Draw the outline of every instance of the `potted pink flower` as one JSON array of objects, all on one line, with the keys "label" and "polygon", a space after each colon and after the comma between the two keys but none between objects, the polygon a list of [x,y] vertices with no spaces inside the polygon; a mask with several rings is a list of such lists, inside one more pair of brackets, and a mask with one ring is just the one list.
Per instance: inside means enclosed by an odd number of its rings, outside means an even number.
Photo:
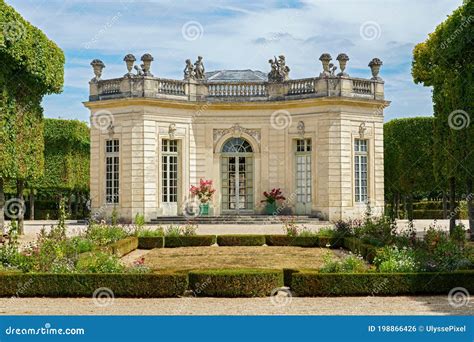
[{"label": "potted pink flower", "polygon": [[282,192],[280,188],[274,188],[269,192],[265,191],[263,194],[266,198],[260,202],[265,203],[266,203],[266,207],[265,208],[266,212],[268,215],[272,215],[276,213],[277,212],[277,208],[278,202],[282,201],[286,199],[282,194]]},{"label": "potted pink flower", "polygon": [[200,215],[209,215],[209,202],[211,201],[212,197],[216,190],[213,187],[213,181],[211,180],[200,179],[199,185],[197,186],[192,185],[190,189],[191,194],[199,199],[200,203]]}]

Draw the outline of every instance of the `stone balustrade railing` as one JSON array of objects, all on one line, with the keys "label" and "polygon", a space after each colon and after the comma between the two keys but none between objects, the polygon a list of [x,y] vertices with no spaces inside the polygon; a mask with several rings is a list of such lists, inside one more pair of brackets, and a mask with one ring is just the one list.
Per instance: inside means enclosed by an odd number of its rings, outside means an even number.
[{"label": "stone balustrade railing", "polygon": [[255,97],[268,96],[266,87],[266,83],[260,82],[215,82],[207,84],[208,92],[208,97]]},{"label": "stone balustrade railing", "polygon": [[120,78],[105,80],[94,80],[90,82],[90,101],[94,101],[118,98],[138,97],[151,98],[166,98],[185,101],[209,101],[213,102],[226,101],[244,102],[249,101],[279,100],[314,97],[335,97],[333,96],[384,100],[384,84],[383,80],[345,77],[320,77],[288,80],[280,82],[258,82],[254,81],[224,82],[210,82],[206,80],[199,81],[193,80],[175,80],[158,78],[150,76],[141,76],[133,75]]}]

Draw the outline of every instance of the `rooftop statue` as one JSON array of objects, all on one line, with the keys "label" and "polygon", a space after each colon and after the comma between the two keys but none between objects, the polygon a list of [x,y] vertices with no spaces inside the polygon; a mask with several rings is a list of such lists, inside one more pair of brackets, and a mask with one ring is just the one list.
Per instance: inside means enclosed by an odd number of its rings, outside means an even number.
[{"label": "rooftop statue", "polygon": [[195,79],[195,72],[193,64],[190,59],[188,59],[185,61],[186,65],[184,71],[184,79],[186,80],[191,79]]},{"label": "rooftop statue", "polygon": [[277,60],[275,56],[273,60],[271,58],[269,61],[270,66],[271,64],[271,70],[269,74],[268,75],[268,81],[271,82],[280,82],[285,81],[289,79],[289,73],[290,69],[286,64],[285,57],[284,55],[280,55]]},{"label": "rooftop statue", "polygon": [[199,56],[196,62],[194,64],[194,68],[195,78],[198,80],[203,80],[206,78],[205,75],[205,70],[203,62],[203,57]]}]

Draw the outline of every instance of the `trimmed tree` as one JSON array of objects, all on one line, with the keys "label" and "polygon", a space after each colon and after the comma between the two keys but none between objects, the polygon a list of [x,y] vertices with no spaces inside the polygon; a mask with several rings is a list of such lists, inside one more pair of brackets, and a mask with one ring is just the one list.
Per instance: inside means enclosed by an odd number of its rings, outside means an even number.
[{"label": "trimmed tree", "polygon": [[19,232],[23,234],[23,217],[24,213],[23,190],[27,181],[33,182],[43,173],[43,135],[37,133],[43,130],[41,101],[44,95],[61,92],[63,83],[64,71],[64,53],[38,29],[25,20],[11,7],[0,1],[0,59],[3,63],[0,73],[0,211],[0,225],[3,231],[4,225],[5,200],[3,187],[6,180],[14,181],[17,186],[17,200],[20,208],[16,216],[19,221]]},{"label": "trimmed tree", "polygon": [[431,192],[435,183],[433,167],[433,126],[434,118],[430,117],[418,117],[392,120],[384,125],[384,154],[385,186],[387,199],[392,203],[394,217],[398,217],[398,206],[402,196],[406,198],[408,206],[407,210],[409,219],[413,219],[413,198],[415,194]]},{"label": "trimmed tree", "polygon": [[471,239],[474,239],[474,205],[473,201],[474,149],[474,125],[471,121],[473,115],[474,97],[474,65],[473,61],[474,47],[472,40],[474,33],[474,2],[465,0],[462,6],[457,9],[431,33],[426,41],[417,45],[414,50],[414,58],[412,66],[412,73],[415,83],[420,83],[426,86],[433,87],[433,97],[435,121],[434,139],[436,148],[435,159],[436,172],[449,181],[451,207],[450,222],[450,232],[454,229],[459,212],[456,201],[456,186],[463,183],[467,192],[466,198],[468,205]]}]

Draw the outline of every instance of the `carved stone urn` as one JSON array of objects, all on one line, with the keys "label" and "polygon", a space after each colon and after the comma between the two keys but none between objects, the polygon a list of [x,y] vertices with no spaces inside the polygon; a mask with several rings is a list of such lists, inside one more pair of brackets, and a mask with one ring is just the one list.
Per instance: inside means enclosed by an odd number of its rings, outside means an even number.
[{"label": "carved stone urn", "polygon": [[96,82],[100,80],[102,73],[103,69],[105,68],[105,64],[100,60],[99,59],[95,59],[89,64],[92,66],[95,77],[91,80]]},{"label": "carved stone urn", "polygon": [[378,76],[380,71],[380,67],[384,64],[383,63],[379,58],[374,58],[369,62],[368,66],[370,67],[372,75],[372,80],[382,80],[382,78]]},{"label": "carved stone urn", "polygon": [[332,58],[330,54],[328,53],[324,53],[320,56],[319,60],[322,62],[323,70],[320,74],[320,77],[327,77],[331,76],[330,65],[329,65]]},{"label": "carved stone urn", "polygon": [[127,76],[130,77],[134,74],[130,71],[132,71],[134,63],[136,60],[135,56],[132,54],[127,54],[124,58],[123,60],[125,61],[128,73],[123,76]]},{"label": "carved stone urn", "polygon": [[337,76],[342,77],[347,77],[349,76],[345,71],[347,63],[349,60],[349,59],[348,55],[344,53],[340,53],[337,57],[336,59],[338,60],[341,72],[337,74]]},{"label": "carved stone urn", "polygon": [[148,52],[141,57],[141,61],[143,62],[143,75],[146,76],[153,76],[151,72],[150,73],[151,63],[154,59]]}]

